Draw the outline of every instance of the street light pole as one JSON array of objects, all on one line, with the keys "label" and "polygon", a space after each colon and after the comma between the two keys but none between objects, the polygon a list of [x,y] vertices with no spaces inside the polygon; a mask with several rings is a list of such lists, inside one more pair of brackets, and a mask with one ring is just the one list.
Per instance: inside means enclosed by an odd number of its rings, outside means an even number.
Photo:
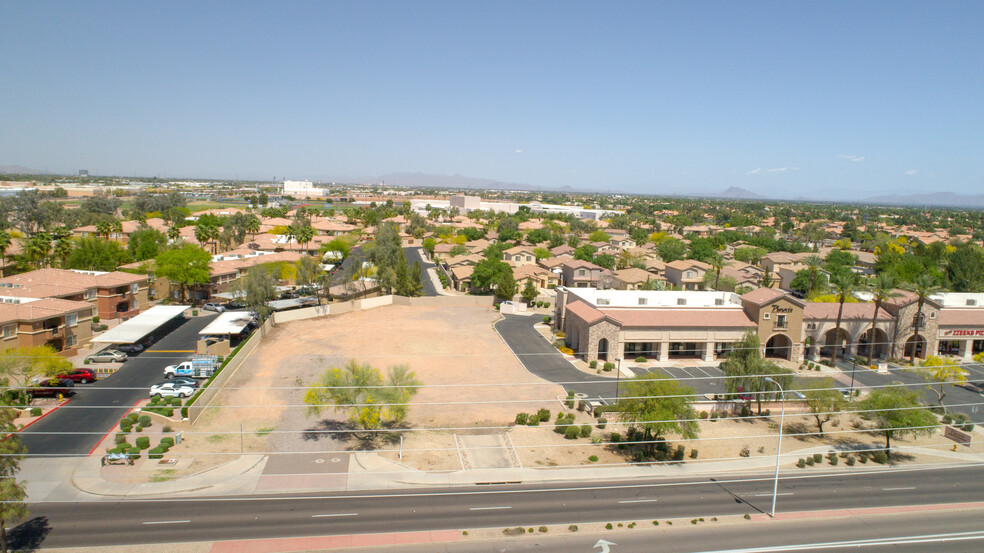
[{"label": "street light pole", "polygon": [[851,392],[852,397],[853,395],[853,390],[855,382],[856,361],[854,356],[852,356],[852,363],[851,384],[850,388]]},{"label": "street light pole", "polygon": [[619,397],[619,392],[620,372],[620,367],[622,358],[620,357],[616,359],[617,363],[617,368],[616,389],[615,400],[617,404]]},{"label": "street light pole", "polygon": [[777,455],[773,494],[771,514],[770,513],[771,518],[775,518],[776,505],[779,475],[779,469],[781,454],[781,444],[783,428],[785,402],[784,391],[780,384],[770,377],[765,377],[765,381],[772,383],[780,390],[781,408],[778,443],[777,448]]}]

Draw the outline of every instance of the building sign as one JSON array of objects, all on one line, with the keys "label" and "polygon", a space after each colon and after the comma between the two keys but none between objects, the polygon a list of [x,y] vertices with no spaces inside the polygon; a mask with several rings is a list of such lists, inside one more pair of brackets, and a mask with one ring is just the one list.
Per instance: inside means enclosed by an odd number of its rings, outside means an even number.
[{"label": "building sign", "polygon": [[794,308],[790,307],[782,307],[777,304],[773,304],[772,307],[772,312],[775,313],[792,313]]},{"label": "building sign", "polygon": [[940,337],[952,337],[956,338],[963,337],[980,337],[984,338],[984,329],[952,329],[948,330],[940,330]]},{"label": "building sign", "polygon": [[946,426],[944,430],[944,437],[967,447],[970,447],[972,440],[971,435],[967,433],[950,426]]}]

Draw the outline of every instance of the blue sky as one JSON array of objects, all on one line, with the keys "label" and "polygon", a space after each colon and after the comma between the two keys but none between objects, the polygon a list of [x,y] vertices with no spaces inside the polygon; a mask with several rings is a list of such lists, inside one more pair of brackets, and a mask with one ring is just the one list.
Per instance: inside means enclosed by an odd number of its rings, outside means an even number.
[{"label": "blue sky", "polygon": [[104,174],[262,178],[364,179],[392,172],[455,174],[547,187],[565,186],[655,194],[720,191],[733,185],[771,196],[853,200],[888,192],[982,192],[984,180],[984,2],[429,2],[159,2],[2,2],[0,10],[0,163],[66,172],[84,168]]}]

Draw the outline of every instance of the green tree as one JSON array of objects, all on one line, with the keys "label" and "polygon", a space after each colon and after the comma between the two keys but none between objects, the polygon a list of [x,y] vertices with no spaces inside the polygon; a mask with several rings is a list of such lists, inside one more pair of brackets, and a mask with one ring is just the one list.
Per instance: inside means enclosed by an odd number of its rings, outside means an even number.
[{"label": "green tree", "polygon": [[311,242],[316,233],[315,229],[309,225],[305,226],[301,226],[297,228],[295,236],[296,240],[306,249],[307,244]]},{"label": "green tree", "polygon": [[861,402],[862,417],[868,420],[875,421],[876,426],[886,439],[885,446],[886,452],[890,457],[891,451],[891,439],[909,436],[930,435],[938,424],[937,418],[920,403],[918,392],[908,390],[900,385],[891,387],[874,389],[866,399]]},{"label": "green tree", "polygon": [[409,402],[416,393],[421,384],[407,365],[390,366],[387,370],[387,377],[384,381],[378,368],[351,359],[342,367],[332,367],[322,373],[316,382],[309,386],[304,398],[308,415],[320,415],[324,409],[331,407],[335,410],[347,410],[350,422],[355,428],[368,431],[364,436],[372,441],[376,435],[374,431],[380,429],[384,424],[391,425],[401,422],[407,414]]},{"label": "green tree", "polygon": [[511,266],[501,260],[485,259],[475,265],[472,275],[472,285],[479,289],[493,292],[495,296],[502,300],[509,300],[516,294],[516,285]]},{"label": "green tree", "polygon": [[667,239],[662,241],[657,245],[656,250],[661,260],[667,263],[683,259],[687,251],[687,245],[680,240],[672,238]]},{"label": "green tree", "polygon": [[840,273],[834,275],[831,281],[839,306],[836,321],[834,332],[835,340],[834,347],[831,356],[831,362],[835,367],[841,343],[841,327],[844,303],[850,298],[854,296],[854,293],[857,288],[852,274],[846,274]]},{"label": "green tree", "polygon": [[262,318],[266,318],[272,311],[266,303],[277,298],[276,287],[279,281],[275,273],[275,267],[270,264],[253,266],[233,284],[232,289],[237,296],[242,298],[248,307]]},{"label": "green tree", "polygon": [[401,259],[405,260],[402,244],[396,225],[389,223],[383,223],[377,228],[377,232],[372,243],[364,247],[367,259],[377,267],[377,277],[380,287],[388,294],[392,293],[397,287],[397,266]]},{"label": "green tree", "polygon": [[23,245],[24,256],[31,265],[37,269],[46,266],[47,259],[51,249],[51,236],[46,232],[41,231],[35,234],[26,239]]},{"label": "green tree", "polygon": [[[925,324],[924,319],[923,309],[926,299],[942,290],[934,276],[928,273],[923,273],[918,275],[910,289],[917,295],[917,311],[914,322],[916,335],[921,336]],[[913,347],[910,352],[909,364],[914,364],[916,347]]]},{"label": "green tree", "polygon": [[316,283],[322,272],[321,265],[318,259],[312,256],[302,256],[297,263],[297,283],[301,286]]},{"label": "green tree", "polygon": [[819,434],[824,435],[823,425],[832,419],[834,413],[840,412],[843,408],[845,401],[841,393],[835,389],[833,378],[824,378],[819,380],[812,380],[804,391],[805,401],[816,421]]},{"label": "green tree", "polygon": [[10,246],[12,241],[11,235],[7,230],[2,230],[0,233],[0,277],[5,276],[6,255],[7,251]]},{"label": "green tree", "polygon": [[252,241],[255,241],[255,237],[259,232],[261,228],[261,223],[259,219],[255,214],[249,214],[248,218],[245,224],[247,232],[251,235]]},{"label": "green tree", "polygon": [[[804,292],[808,294],[815,292],[818,288],[818,276],[824,276],[821,272],[823,262],[820,257],[815,254],[804,259],[803,263],[807,268],[806,270],[808,274],[808,286]],[[800,275],[797,272],[797,277]]]},{"label": "green tree", "polygon": [[74,248],[66,259],[65,266],[70,269],[105,271],[115,271],[120,266],[132,262],[134,258],[119,243],[95,237],[84,237],[77,240]]},{"label": "green tree", "polygon": [[869,337],[867,361],[867,365],[871,367],[873,358],[875,341],[875,329],[877,322],[877,316],[880,309],[884,302],[892,298],[901,296],[901,294],[895,291],[896,286],[896,282],[893,276],[889,274],[879,274],[869,288],[874,300],[874,306],[869,333]]},{"label": "green tree", "polygon": [[952,289],[957,292],[976,292],[984,289],[984,249],[975,244],[967,243],[957,247],[955,251],[949,256],[946,267],[946,271]]},{"label": "green tree", "polygon": [[127,248],[136,261],[140,261],[155,258],[159,253],[167,244],[167,237],[161,232],[151,228],[144,228],[133,232],[130,237]]},{"label": "green tree", "polygon": [[613,255],[606,253],[595,255],[591,261],[597,265],[611,270],[615,268],[616,263],[616,259]]},{"label": "green tree", "polygon": [[431,237],[427,237],[429,238],[424,239],[422,245],[423,248],[427,253],[429,257],[433,258],[434,254],[434,249],[437,243],[435,239]]},{"label": "green tree", "polygon": [[211,256],[202,249],[191,244],[184,244],[179,248],[165,251],[160,253],[155,260],[155,274],[159,277],[167,278],[171,283],[179,286],[181,291],[181,301],[185,300],[187,287],[209,284],[210,280],[210,270]]},{"label": "green tree", "polygon": [[686,439],[695,439],[699,431],[696,413],[692,406],[695,399],[695,390],[659,373],[649,373],[625,381],[617,407],[622,420],[638,424],[643,430],[644,450],[650,455],[654,452],[657,439],[668,433],[677,433]]},{"label": "green tree", "polygon": [[588,240],[591,242],[603,242],[608,243],[611,238],[605,231],[599,229],[592,232],[588,235]]},{"label": "green tree", "polygon": [[719,285],[721,273],[725,265],[725,261],[723,257],[719,254],[715,254],[711,258],[709,262],[714,271],[715,277],[714,286],[714,290],[720,290]]},{"label": "green tree", "polygon": [[528,278],[524,287],[521,293],[524,300],[528,305],[533,303],[536,299],[539,293],[538,289],[534,284],[532,278]]},{"label": "green tree", "polygon": [[7,526],[24,519],[29,515],[26,499],[26,492],[22,482],[16,481],[16,476],[20,469],[20,463],[27,450],[21,444],[13,422],[17,415],[17,410],[8,404],[0,404],[0,435],[5,436],[0,442],[0,549],[3,553],[7,553],[9,545],[8,543]]},{"label": "green tree", "polygon": [[947,394],[944,385],[959,385],[967,382],[967,372],[961,368],[959,364],[950,362],[937,356],[928,356],[916,371],[919,376],[931,384],[926,387],[937,395],[939,406],[946,410],[943,400]]},{"label": "green tree", "polygon": [[759,338],[754,332],[747,332],[742,339],[733,343],[732,348],[725,361],[721,363],[720,368],[725,376],[725,388],[727,392],[737,395],[742,394],[754,395],[754,399],[757,405],[757,412],[760,416],[762,412],[761,404],[764,396],[777,394],[778,390],[774,385],[763,379],[768,376],[780,384],[784,390],[792,386],[792,371],[762,358],[761,345]]},{"label": "green tree", "polygon": [[[24,388],[30,382],[38,378],[49,377],[72,369],[72,362],[58,355],[51,346],[41,345],[39,346],[21,347],[6,349],[0,352],[0,385],[16,389]],[[9,411],[0,407],[0,411]]]}]

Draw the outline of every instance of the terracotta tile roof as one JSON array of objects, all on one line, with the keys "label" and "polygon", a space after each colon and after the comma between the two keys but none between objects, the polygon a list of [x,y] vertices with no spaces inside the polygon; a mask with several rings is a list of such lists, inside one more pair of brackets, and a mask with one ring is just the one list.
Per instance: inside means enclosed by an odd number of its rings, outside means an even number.
[{"label": "terracotta tile roof", "polygon": [[21,286],[16,288],[0,288],[0,296],[9,297],[46,298],[53,298],[76,295],[84,293],[88,288],[76,286],[67,286],[47,284],[40,284],[36,285]]},{"label": "terracotta tile roof", "polygon": [[90,314],[93,307],[90,303],[49,298],[30,302],[17,304],[0,304],[0,321],[4,322],[13,321],[35,321],[88,309]]},{"label": "terracotta tile roof", "polygon": [[211,276],[234,273],[237,271],[242,271],[254,266],[268,263],[283,262],[297,262],[302,256],[299,252],[293,251],[291,252],[286,251],[269,254],[243,258],[226,259],[212,263],[210,271]]},{"label": "terracotta tile roof", "polygon": [[550,249],[551,254],[555,256],[565,254],[569,254],[573,255],[575,248],[573,248],[568,245],[564,245],[554,248]]},{"label": "terracotta tile roof", "polygon": [[771,302],[785,295],[785,293],[774,289],[762,287],[747,293],[741,296],[742,300],[759,305],[763,305]]},{"label": "terracotta tile roof", "polygon": [[474,266],[470,265],[459,265],[451,268],[451,272],[454,278],[459,281],[465,279],[470,278],[474,271]]},{"label": "terracotta tile roof", "polygon": [[755,323],[750,320],[742,309],[676,309],[670,308],[652,309],[640,308],[638,309],[602,309],[602,313],[625,327],[670,328],[756,328]]},{"label": "terracotta tile roof", "polygon": [[614,273],[615,278],[626,283],[643,283],[654,278],[653,274],[645,270],[634,267],[619,270]]},{"label": "terracotta tile roof", "polygon": [[940,311],[939,318],[939,325],[944,326],[984,326],[984,309],[956,308],[945,308]]},{"label": "terracotta tile roof", "polygon": [[606,317],[600,311],[580,300],[577,300],[566,304],[566,314],[572,314],[589,324],[593,324],[604,319]]},{"label": "terracotta tile roof", "polygon": [[46,268],[7,277],[0,279],[0,283],[10,283],[19,285],[23,287],[39,285],[51,285],[87,289],[85,288],[113,287],[142,282],[148,280],[147,275],[136,275],[117,271],[96,275],[87,274],[69,270]]},{"label": "terracotta tile roof", "polygon": [[558,267],[562,265],[571,259],[568,257],[551,257],[553,258],[540,259],[537,263],[541,266],[547,269],[552,269]]},{"label": "terracotta tile roof", "polygon": [[666,264],[666,266],[682,271],[691,268],[697,268],[706,271],[712,269],[709,264],[696,260],[678,260]]},{"label": "terracotta tile roof", "polygon": [[[840,303],[809,302],[805,305],[803,318],[806,320],[817,320],[836,321]],[[845,303],[843,307],[842,321],[871,321],[875,303]],[[895,318],[883,308],[879,308],[877,320],[882,321],[890,321]]]},{"label": "terracotta tile roof", "polygon": [[593,263],[583,260],[571,259],[573,260],[565,260],[562,265],[566,268],[577,269],[582,268],[595,270],[594,269],[602,270],[603,268]]}]

